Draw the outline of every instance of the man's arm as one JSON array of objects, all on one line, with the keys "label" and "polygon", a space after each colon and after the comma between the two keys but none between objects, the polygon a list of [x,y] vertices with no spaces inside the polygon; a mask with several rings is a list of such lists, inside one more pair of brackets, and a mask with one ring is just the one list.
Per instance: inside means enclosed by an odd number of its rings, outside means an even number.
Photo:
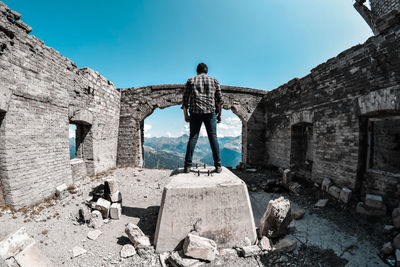
[{"label": "man's arm", "polygon": [[215,93],[215,101],[217,113],[217,123],[219,123],[221,122],[222,112],[222,104],[223,106],[222,94],[219,82],[215,79],[215,82],[214,82],[216,90]]},{"label": "man's arm", "polygon": [[184,113],[184,118],[186,122],[190,122],[190,116],[188,114],[189,97],[190,95],[190,80],[188,80],[185,85],[183,96],[182,104],[182,108]]}]

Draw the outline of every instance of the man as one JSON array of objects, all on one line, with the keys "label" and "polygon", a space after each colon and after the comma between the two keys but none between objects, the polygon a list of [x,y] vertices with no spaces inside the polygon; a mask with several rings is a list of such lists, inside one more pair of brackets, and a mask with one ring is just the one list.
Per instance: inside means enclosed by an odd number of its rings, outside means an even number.
[{"label": "man", "polygon": [[[193,154],[198,138],[202,123],[204,123],[206,128],[208,137],[212,151],[215,169],[215,172],[219,173],[222,171],[219,147],[216,129],[216,122],[221,123],[222,103],[223,105],[221,90],[219,83],[215,78],[207,75],[208,71],[207,65],[201,62],[197,67],[197,75],[189,79],[186,84],[184,90],[182,107],[184,114],[184,118],[186,122],[190,122],[190,137],[187,145],[184,168],[184,173],[189,173],[192,165],[192,160]],[[189,117],[188,110],[191,112]]]}]

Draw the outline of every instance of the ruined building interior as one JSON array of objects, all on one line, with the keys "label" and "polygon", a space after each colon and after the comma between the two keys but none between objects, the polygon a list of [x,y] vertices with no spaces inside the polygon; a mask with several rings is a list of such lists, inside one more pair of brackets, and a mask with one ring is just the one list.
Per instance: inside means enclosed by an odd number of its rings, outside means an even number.
[{"label": "ruined building interior", "polygon": [[[294,79],[271,91],[223,85],[224,109],[232,110],[242,121],[242,160],[238,169],[274,172],[280,175],[281,184],[294,192],[303,183],[311,185],[315,191],[325,192],[349,212],[364,216],[386,218],[383,228],[400,202],[400,0],[370,0],[370,7],[363,0],[357,0],[353,5],[375,34],[362,44],[354,46],[312,69],[307,76]],[[70,187],[87,179],[130,168],[140,175],[143,163],[144,121],[157,108],[180,105],[184,84],[157,85],[143,87],[119,88],[100,74],[88,68],[79,68],[72,62],[31,34],[32,28],[21,20],[21,14],[8,8],[5,3],[0,2],[0,203],[12,211],[32,207],[50,199],[55,195],[57,187],[64,184]],[[69,160],[69,124],[76,124],[77,140],[77,159]],[[392,242],[392,257],[400,267],[400,237]],[[370,210],[367,204],[371,196],[382,205]],[[246,266],[244,261],[236,264]]]}]

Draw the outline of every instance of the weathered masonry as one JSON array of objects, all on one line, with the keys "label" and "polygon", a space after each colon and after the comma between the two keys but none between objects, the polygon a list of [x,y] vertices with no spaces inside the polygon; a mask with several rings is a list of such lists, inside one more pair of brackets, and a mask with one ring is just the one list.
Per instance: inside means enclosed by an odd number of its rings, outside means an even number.
[{"label": "weathered masonry", "polygon": [[[325,178],[331,179],[335,185],[352,189],[357,194],[371,193],[383,195],[386,201],[398,204],[400,192],[400,0],[371,0],[371,9],[366,7],[363,0],[357,0],[354,5],[373,30],[375,36],[316,67],[305,77],[293,80],[272,91],[226,86],[222,86],[224,109],[230,109],[242,120],[242,162],[250,166],[291,168],[297,176],[319,183]],[[138,88],[116,89],[112,83],[93,70],[86,68],[78,69],[75,64],[33,36],[28,34],[33,30],[20,19],[21,15],[0,2],[0,201],[16,207],[26,206],[40,201],[54,193],[55,187],[63,183],[69,185],[87,175],[92,175],[117,166],[143,166],[143,121],[156,109],[181,104],[183,85],[157,85]],[[69,160],[69,124],[76,124],[76,159]]]}]

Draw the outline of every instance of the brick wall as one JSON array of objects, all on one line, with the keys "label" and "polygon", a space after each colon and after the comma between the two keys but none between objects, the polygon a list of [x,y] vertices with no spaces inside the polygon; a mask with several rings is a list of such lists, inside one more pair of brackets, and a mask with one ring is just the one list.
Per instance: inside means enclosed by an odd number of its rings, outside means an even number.
[{"label": "brick wall", "polygon": [[400,0],[370,0],[371,9],[376,15],[380,17],[384,15],[393,10],[400,10]]},{"label": "brick wall", "polygon": [[87,168],[92,174],[116,166],[117,141],[119,118],[120,93],[116,90],[114,85],[96,72],[87,68],[79,69],[73,62],[62,56],[55,50],[47,46],[41,41],[28,33],[31,29],[9,10],[7,6],[0,2],[0,96],[7,96],[0,103],[0,108],[5,114],[0,127],[0,175],[6,202],[16,207],[24,206],[37,202],[55,193],[55,187],[63,183],[69,184],[73,183],[69,155],[69,124],[72,116],[81,110],[88,111],[93,117],[91,128],[93,157],[86,159]]}]

